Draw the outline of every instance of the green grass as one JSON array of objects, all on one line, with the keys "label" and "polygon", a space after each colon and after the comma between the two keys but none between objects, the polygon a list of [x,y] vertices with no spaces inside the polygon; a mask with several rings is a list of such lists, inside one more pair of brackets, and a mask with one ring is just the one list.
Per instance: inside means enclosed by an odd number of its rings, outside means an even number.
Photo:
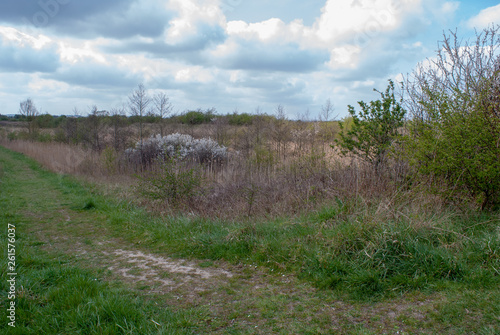
[{"label": "green grass", "polygon": [[[434,290],[451,285],[456,285],[466,288],[490,288],[500,285],[500,241],[498,213],[470,215],[467,219],[445,213],[440,217],[435,217],[432,224],[419,227],[406,219],[381,221],[372,207],[361,213],[334,216],[334,209],[326,216],[324,212],[297,219],[282,219],[260,222],[227,222],[193,218],[173,218],[167,221],[149,216],[139,209],[123,207],[118,204],[102,210],[112,213],[107,220],[110,224],[125,230],[130,241],[147,245],[156,250],[168,249],[178,256],[262,265],[274,271],[293,273],[321,288],[332,289],[356,299],[371,299],[390,296],[414,290]],[[327,221],[317,221],[326,217]]]},{"label": "green grass", "polygon": [[[0,220],[2,241],[6,240],[8,222],[16,226],[16,250],[18,267],[17,320],[15,329],[0,321],[0,329],[7,334],[164,334],[213,332],[247,334],[256,332],[246,324],[257,324],[268,333],[331,333],[330,328],[341,334],[373,334],[423,330],[447,334],[495,334],[500,332],[500,233],[498,213],[459,215],[452,212],[424,213],[418,216],[380,214],[376,205],[361,206],[359,201],[338,200],[329,206],[303,217],[255,221],[230,222],[191,217],[160,218],[128,202],[104,197],[95,186],[79,182],[73,177],[57,175],[43,170],[34,161],[0,147]],[[226,297],[230,308],[212,311],[209,291],[199,294],[209,299],[206,305],[181,309],[171,308],[165,300],[130,289],[118,283],[107,281],[103,269],[86,266],[66,254],[50,252],[33,234],[38,224],[53,225],[55,230],[70,229],[81,234],[84,245],[94,246],[92,232],[79,231],[79,225],[89,221],[99,234],[122,239],[143,250],[164,255],[202,260],[200,267],[211,267],[219,261],[246,266],[250,277],[256,265],[267,274],[264,284],[273,288],[273,295],[259,289],[250,298],[245,290],[252,289],[244,275],[224,286],[223,291],[213,293]],[[422,303],[422,319],[405,312],[389,324],[383,311],[372,311],[373,306],[392,306]],[[7,303],[7,274],[4,266],[1,273],[2,307]],[[294,276],[301,280],[296,292],[279,280],[284,276]],[[335,306],[339,298],[345,300],[351,306],[329,310],[323,306]],[[336,328],[331,328],[332,315],[338,318]],[[71,217],[65,221],[63,212],[71,212]],[[311,292],[310,285],[320,290]]]},{"label": "green grass", "polygon": [[[15,225],[16,229],[15,249],[16,253],[16,327],[9,326],[4,316],[0,325],[2,334],[188,334],[193,332],[197,320],[190,315],[191,311],[172,311],[166,306],[159,307],[152,301],[136,295],[120,286],[114,286],[101,280],[102,275],[100,271],[83,269],[73,266],[67,255],[51,254],[37,248],[45,243],[33,240],[33,236],[25,232],[29,225],[36,224],[36,219],[31,219],[24,214],[28,212],[57,211],[59,204],[50,201],[52,193],[47,191],[61,181],[58,176],[41,170],[36,164],[20,155],[0,149],[2,172],[1,181],[0,206],[2,210],[0,214],[0,240],[4,243],[2,255],[7,259],[7,224]],[[2,262],[0,285],[1,292],[2,310],[12,301],[6,294],[9,290],[7,279],[11,279],[6,268],[6,264]],[[66,196],[74,203],[81,202],[80,197],[71,192],[71,183],[67,183],[63,189]],[[39,175],[42,179],[30,177],[33,173]],[[89,202],[85,202],[82,208],[87,209]],[[50,220],[50,218],[39,218],[41,220]],[[35,182],[43,185],[34,185]]]}]

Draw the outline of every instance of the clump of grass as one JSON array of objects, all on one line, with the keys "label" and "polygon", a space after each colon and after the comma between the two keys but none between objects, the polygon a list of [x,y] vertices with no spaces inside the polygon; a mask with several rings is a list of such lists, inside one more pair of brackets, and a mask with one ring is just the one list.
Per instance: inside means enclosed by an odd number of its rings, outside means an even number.
[{"label": "clump of grass", "polygon": [[88,210],[95,209],[96,207],[96,206],[93,199],[88,199],[88,201],[87,199],[82,207],[83,210]]}]

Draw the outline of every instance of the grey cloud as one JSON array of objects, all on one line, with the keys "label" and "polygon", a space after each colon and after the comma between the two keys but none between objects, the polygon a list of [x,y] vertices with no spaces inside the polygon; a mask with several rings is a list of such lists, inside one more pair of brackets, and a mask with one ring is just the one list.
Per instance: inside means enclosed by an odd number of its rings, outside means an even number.
[{"label": "grey cloud", "polygon": [[298,46],[293,44],[279,45],[271,45],[253,42],[240,41],[238,51],[215,62],[220,66],[227,69],[270,71],[301,73],[305,73],[313,71],[317,69],[325,62],[329,60],[329,53],[325,50],[301,50]]},{"label": "grey cloud", "polygon": [[60,59],[55,46],[50,46],[40,49],[36,49],[29,47],[23,47],[16,45],[14,45],[0,39],[0,70],[3,72],[22,72],[26,73],[41,72],[54,72],[60,65]]},{"label": "grey cloud", "polygon": [[53,74],[48,74],[43,77],[64,82],[69,84],[98,89],[109,87],[132,87],[143,80],[142,78],[136,74],[127,72],[110,66],[92,63],[82,63],[61,68]]},{"label": "grey cloud", "polygon": [[[299,77],[295,77],[293,82],[290,78],[288,73],[267,73],[259,71],[249,72],[249,76],[233,84],[247,93],[244,98],[254,101],[256,105],[267,106],[274,108],[279,104],[283,104],[289,111],[292,114],[296,113],[295,106],[307,106],[313,104],[312,97],[306,93],[306,82]],[[273,113],[275,110],[265,110],[269,113]]]},{"label": "grey cloud", "polygon": [[136,36],[150,37],[154,38],[161,35],[173,14],[167,12],[164,8],[154,5],[143,5],[139,2],[136,2],[108,10],[104,10],[87,17],[73,20],[65,18],[61,21],[60,33],[67,34],[74,36],[89,38],[102,36],[112,38],[121,39]]},{"label": "grey cloud", "polygon": [[0,4],[0,19],[5,20],[9,20],[13,22],[24,16],[27,16],[41,10],[45,11],[49,13],[53,11],[63,11],[73,17],[80,17],[104,10],[133,2],[135,0],[109,0],[105,1],[99,0],[88,0],[84,1],[72,0],[3,0]]},{"label": "grey cloud", "polygon": [[161,38],[156,39],[151,42],[144,42],[131,39],[127,41],[120,41],[113,45],[102,47],[102,51],[114,53],[123,53],[127,54],[134,53],[146,53],[154,57],[159,58],[180,59],[192,63],[198,63],[202,62],[202,58],[198,53],[216,44],[224,42],[226,38],[226,34],[223,28],[219,26],[200,24],[197,28],[197,32],[194,36],[186,37],[181,43],[171,44]]},{"label": "grey cloud", "polygon": [[77,20],[84,19],[97,13],[101,13],[113,9],[127,7],[135,0],[109,0],[105,1],[97,0],[88,0],[84,1],[74,0],[3,0],[0,4],[0,21],[14,24],[18,24],[26,20],[35,23],[43,23],[43,17],[48,17],[51,24],[55,24],[64,20]]},{"label": "grey cloud", "polygon": [[24,25],[27,29],[34,28],[48,29],[58,34],[84,38],[89,38],[102,36],[116,38],[121,38],[138,35],[150,37],[161,35],[170,16],[163,7],[158,4],[144,4],[137,0],[116,0],[106,1],[88,0],[84,1],[74,0],[41,0],[37,1],[29,0],[8,1],[3,0],[0,4],[0,22],[5,22],[14,25]]}]

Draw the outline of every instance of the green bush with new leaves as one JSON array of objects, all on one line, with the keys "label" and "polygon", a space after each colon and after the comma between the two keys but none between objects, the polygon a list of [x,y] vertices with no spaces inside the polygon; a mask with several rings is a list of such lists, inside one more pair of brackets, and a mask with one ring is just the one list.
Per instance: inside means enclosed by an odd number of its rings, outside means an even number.
[{"label": "green bush with new leaves", "polygon": [[369,102],[369,104],[362,101],[358,102],[362,110],[357,113],[353,106],[348,106],[348,111],[352,119],[352,123],[349,130],[346,130],[344,122],[339,122],[340,130],[340,138],[335,141],[336,145],[340,150],[343,155],[353,154],[372,165],[379,174],[387,162],[387,155],[392,144],[400,138],[399,130],[404,124],[405,111],[401,106],[401,102],[396,100],[394,92],[394,83],[390,80],[385,93],[373,90],[381,94],[381,99]]},{"label": "green bush with new leaves", "polygon": [[437,182],[437,190],[445,197],[456,202],[467,200],[475,201],[481,209],[494,209],[500,206],[500,58],[498,51],[500,40],[497,27],[487,29],[477,35],[474,43],[464,43],[453,33],[445,38],[437,58],[429,65],[421,65],[405,83],[408,94],[407,104],[413,115],[405,142],[409,161],[422,175],[431,176],[430,180]]}]

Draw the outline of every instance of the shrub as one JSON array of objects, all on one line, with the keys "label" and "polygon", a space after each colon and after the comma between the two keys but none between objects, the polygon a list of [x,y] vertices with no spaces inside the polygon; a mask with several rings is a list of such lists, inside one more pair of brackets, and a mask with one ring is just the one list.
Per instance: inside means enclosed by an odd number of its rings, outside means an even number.
[{"label": "shrub", "polygon": [[205,123],[209,123],[215,118],[214,109],[210,109],[204,112],[201,110],[193,111],[189,111],[179,116],[179,121],[184,124],[193,125],[197,125]]},{"label": "shrub", "polygon": [[142,158],[140,157],[141,153],[140,147],[141,143],[138,142],[135,149],[128,149],[126,153],[132,161],[140,162],[147,165],[158,159],[163,160],[170,158],[178,160],[183,160],[190,159],[200,163],[222,163],[227,157],[227,148],[219,145],[213,140],[209,138],[195,139],[189,135],[177,133],[162,137],[159,135],[144,140],[142,144]]},{"label": "shrub", "polygon": [[149,172],[145,177],[141,177],[140,190],[142,194],[151,199],[156,200],[166,200],[172,208],[178,208],[184,202],[190,203],[197,194],[202,182],[202,175],[200,169],[189,165],[187,162],[179,162],[172,158],[168,158],[162,162],[161,166],[158,170]]},{"label": "shrub", "polygon": [[404,123],[405,111],[394,97],[394,83],[390,81],[385,93],[379,92],[381,96],[381,100],[372,101],[368,104],[362,101],[358,103],[362,109],[358,114],[353,106],[349,106],[349,113],[352,120],[352,124],[349,130],[343,131],[345,127],[344,122],[338,122],[341,130],[340,139],[334,141],[343,155],[354,154],[374,166],[377,172],[386,165],[388,151],[394,141],[398,140],[400,136],[398,130]]},{"label": "shrub", "polygon": [[413,119],[409,127],[410,133],[406,141],[407,153],[411,163],[424,175],[432,176],[434,180],[444,181],[449,186],[439,191],[449,199],[459,194],[458,200],[473,199],[479,202],[481,208],[497,208],[500,204],[500,83],[500,57],[497,50],[500,44],[499,28],[490,28],[477,35],[474,45],[462,44],[455,34],[445,37],[440,53],[430,66],[420,66],[406,82],[409,98],[407,103],[413,114]]},{"label": "shrub", "polygon": [[229,125],[234,125],[241,126],[246,125],[252,125],[254,116],[251,115],[247,113],[237,114],[239,113],[234,112],[233,114],[227,115]]}]

